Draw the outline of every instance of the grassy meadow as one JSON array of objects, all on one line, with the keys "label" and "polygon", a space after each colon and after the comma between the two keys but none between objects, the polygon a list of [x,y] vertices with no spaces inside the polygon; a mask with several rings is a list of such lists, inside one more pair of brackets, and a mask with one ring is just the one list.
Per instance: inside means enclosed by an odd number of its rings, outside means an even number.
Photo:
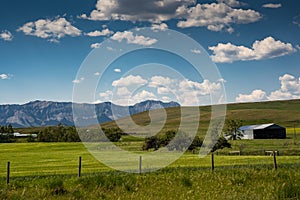
[{"label": "grassy meadow", "polygon": [[[0,199],[7,199],[122,199],[271,199],[300,199],[300,156],[277,156],[278,170],[273,170],[273,156],[233,156],[215,155],[215,170],[211,172],[211,159],[209,155],[204,158],[200,159],[197,154],[187,153],[168,167],[152,173],[140,174],[130,174],[115,171],[103,165],[91,156],[81,143],[17,143],[13,144],[0,144],[1,151],[0,174]],[[11,181],[7,187],[5,182],[7,160],[11,162]],[[78,156],[82,156],[82,178],[77,178],[78,164]]]},{"label": "grassy meadow", "polygon": [[[186,153],[179,159],[166,168],[151,173],[139,174],[130,174],[116,171],[105,166],[92,157],[81,143],[16,143],[12,144],[0,144],[1,151],[0,172],[0,199],[126,199],[271,199],[300,199],[300,156],[277,156],[278,170],[273,170],[273,156],[239,156],[215,155],[215,170],[211,172],[211,158],[208,154],[205,158],[199,159],[198,154]],[[11,183],[7,186],[5,181],[7,160],[11,162]],[[82,178],[77,178],[78,166],[78,156],[82,156]],[[138,142],[133,142],[131,149],[137,152]],[[131,144],[127,142],[126,148]]]},{"label": "grassy meadow", "polygon": [[[13,144],[0,144],[1,151],[0,168],[0,177],[6,177],[6,165],[9,160],[11,163],[11,177],[34,176],[38,176],[58,174],[76,174],[78,170],[78,159],[80,155],[82,158],[82,173],[85,174],[100,172],[114,171],[97,160],[84,148],[84,146],[80,143],[17,143]],[[273,157],[269,156],[237,156],[215,155],[215,164],[216,168],[221,167],[236,167],[240,166],[244,167],[259,166],[266,166],[263,168],[272,168],[273,162]],[[169,168],[188,167],[211,168],[210,155],[200,159],[198,154],[186,153],[179,159],[170,165]],[[293,164],[300,166],[300,156],[278,156],[277,158],[279,167],[281,166]],[[145,152],[140,152],[141,156]]]}]

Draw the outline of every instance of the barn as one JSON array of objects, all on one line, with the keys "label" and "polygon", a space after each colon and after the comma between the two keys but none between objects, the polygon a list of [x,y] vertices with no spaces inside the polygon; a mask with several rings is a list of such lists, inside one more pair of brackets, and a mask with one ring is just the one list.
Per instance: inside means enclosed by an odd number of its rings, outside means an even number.
[{"label": "barn", "polygon": [[269,123],[271,124],[263,124],[253,125],[243,126],[239,128],[239,129],[243,135],[242,139],[285,139],[286,137],[286,129],[283,127],[273,123]]}]

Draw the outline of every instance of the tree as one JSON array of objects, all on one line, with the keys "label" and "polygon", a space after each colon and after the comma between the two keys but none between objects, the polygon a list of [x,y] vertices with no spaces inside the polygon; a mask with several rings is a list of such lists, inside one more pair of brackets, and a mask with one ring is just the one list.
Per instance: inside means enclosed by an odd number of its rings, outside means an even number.
[{"label": "tree", "polygon": [[11,124],[10,123],[7,127],[7,133],[11,134],[15,133],[14,132],[13,128]]},{"label": "tree", "polygon": [[163,147],[168,145],[170,142],[171,141],[172,141],[176,134],[176,131],[174,130],[168,130],[168,131],[162,134],[158,135],[158,137],[159,147]]},{"label": "tree", "polygon": [[9,143],[14,141],[14,132],[13,128],[11,124],[7,125],[9,126],[1,126],[0,129],[0,142],[3,143]]},{"label": "tree", "polygon": [[182,151],[187,149],[191,151],[197,149],[197,148],[202,146],[203,140],[196,136],[194,139],[187,134],[183,132],[180,131],[178,132],[174,130],[169,130],[169,131],[162,133],[160,133],[157,135],[145,138],[145,140],[142,148],[143,150],[147,150],[152,149],[157,150],[162,147],[166,147],[171,151],[175,150],[178,151]]},{"label": "tree", "polygon": [[164,133],[161,133],[157,135],[149,137],[146,137],[142,148],[144,149],[142,150],[147,150],[152,149],[157,150],[161,147],[163,147],[167,146],[170,142],[175,137],[176,133],[176,131],[172,130],[170,130]]},{"label": "tree", "polygon": [[5,127],[3,126],[1,126],[0,129],[0,133],[7,133],[5,131]]},{"label": "tree", "polygon": [[113,128],[111,129],[103,129],[103,131],[107,138],[112,142],[117,142],[121,139],[122,133],[123,132],[119,129],[115,129]]},{"label": "tree", "polygon": [[212,152],[214,152],[219,149],[227,148],[231,148],[231,144],[223,137],[220,137],[217,142],[213,147],[211,151]]},{"label": "tree", "polygon": [[61,125],[56,126],[50,127],[45,128],[38,133],[37,141],[42,142],[79,142],[81,141],[78,135],[75,127],[69,127]]},{"label": "tree", "polygon": [[152,148],[154,148],[154,150],[158,150],[160,146],[158,137],[156,136],[153,136],[149,137],[145,138],[145,139],[142,149],[144,150],[148,150]]},{"label": "tree", "polygon": [[240,120],[226,120],[225,125],[224,131],[224,135],[229,139],[234,140],[241,139],[243,136],[242,132],[238,128],[242,126],[242,121]]},{"label": "tree", "polygon": [[192,142],[192,138],[187,135],[186,133],[179,131],[175,137],[170,142],[168,146],[167,145],[168,150],[172,151],[174,150],[179,151],[183,151],[187,149],[191,143]]},{"label": "tree", "polygon": [[198,148],[202,146],[203,142],[203,141],[199,136],[195,136],[195,137],[192,142],[190,146],[189,145],[188,150],[192,151],[197,149]]}]

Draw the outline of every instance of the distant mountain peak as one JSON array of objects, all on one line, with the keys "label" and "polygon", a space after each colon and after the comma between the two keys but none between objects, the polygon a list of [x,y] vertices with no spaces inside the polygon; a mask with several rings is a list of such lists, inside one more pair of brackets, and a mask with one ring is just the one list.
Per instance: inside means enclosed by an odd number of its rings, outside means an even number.
[{"label": "distant mountain peak", "polygon": [[131,115],[150,110],[160,108],[176,107],[180,106],[178,103],[174,102],[165,103],[161,101],[151,100],[144,101],[136,104],[132,106],[122,106],[116,105],[110,102],[105,102],[97,104],[89,104],[65,102],[59,102],[39,100],[35,100],[22,105],[14,104],[16,105],[0,105],[0,125],[4,125],[11,124],[15,127],[26,127],[49,126],[56,125],[60,123],[71,126],[75,124],[74,121],[75,119],[76,125],[84,126],[91,125],[95,122],[96,116],[89,116],[89,112],[81,112],[86,113],[73,120],[73,114],[72,110],[73,106],[77,106],[76,109],[81,109],[82,111],[96,109],[97,119],[99,123],[107,122]]}]

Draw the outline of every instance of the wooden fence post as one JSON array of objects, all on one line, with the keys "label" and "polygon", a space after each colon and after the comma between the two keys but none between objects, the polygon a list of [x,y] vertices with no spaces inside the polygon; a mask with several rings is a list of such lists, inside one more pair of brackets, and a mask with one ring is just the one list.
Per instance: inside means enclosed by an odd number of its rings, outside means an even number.
[{"label": "wooden fence post", "polygon": [[10,181],[10,162],[7,162],[7,170],[6,183],[8,185]]},{"label": "wooden fence post", "polygon": [[81,169],[82,165],[81,167],[82,162],[82,158],[80,155],[79,159],[78,168],[78,177],[81,177]]},{"label": "wooden fence post", "polygon": [[212,151],[211,158],[211,168],[213,172],[214,169],[214,153]]},{"label": "wooden fence post", "polygon": [[275,151],[273,151],[274,165],[274,169],[277,170],[277,166],[276,155]]},{"label": "wooden fence post", "polygon": [[139,159],[139,172],[141,175],[142,171],[142,156],[140,156]]}]

